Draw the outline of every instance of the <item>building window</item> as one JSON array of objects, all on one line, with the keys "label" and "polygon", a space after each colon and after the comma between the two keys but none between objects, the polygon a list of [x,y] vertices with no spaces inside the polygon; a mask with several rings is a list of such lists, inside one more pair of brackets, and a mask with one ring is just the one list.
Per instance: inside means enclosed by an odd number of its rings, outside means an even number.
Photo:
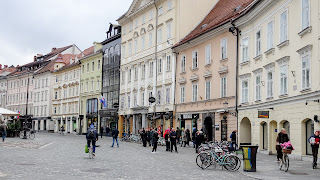
[{"label": "building window", "polygon": [[162,43],[162,29],[160,29],[162,28],[158,29],[158,44]]},{"label": "building window", "polygon": [[158,9],[158,14],[159,16],[163,14],[163,9],[164,8],[160,7]]},{"label": "building window", "polygon": [[149,47],[153,46],[152,45],[153,39],[152,41],[153,35],[153,33],[151,31],[149,34]]},{"label": "building window", "polygon": [[192,52],[192,57],[193,61],[191,62],[193,62],[192,67],[192,69],[197,69],[198,67],[198,53],[199,52],[196,51]]},{"label": "building window", "polygon": [[98,78],[97,83],[97,90],[100,90],[100,80]]},{"label": "building window", "polygon": [[128,96],[128,108],[132,107],[131,106],[130,101],[130,96]]},{"label": "building window", "polygon": [[89,73],[89,63],[87,63],[87,73]]},{"label": "building window", "polygon": [[158,59],[158,65],[157,63],[158,67],[158,74],[162,72],[162,59]]},{"label": "building window", "polygon": [[58,99],[58,92],[55,92],[55,99]]},{"label": "building window", "polygon": [[145,69],[146,67],[144,63],[141,68],[142,68],[142,75],[141,75],[144,80],[145,77]]},{"label": "building window", "polygon": [[221,87],[220,85],[221,93],[221,97],[226,97],[227,85],[227,81],[226,83],[227,79],[226,77],[222,77],[221,80]]},{"label": "building window", "polygon": [[270,21],[267,26],[267,50],[271,49],[272,47],[273,49],[273,21]]},{"label": "building window", "polygon": [[84,85],[85,84],[81,83],[81,91],[83,94],[84,90]]},{"label": "building window", "polygon": [[287,90],[288,76],[288,66],[286,65],[282,65],[280,68],[280,94],[282,95],[287,94]]},{"label": "building window", "polygon": [[146,23],[145,22],[146,17],[145,13],[142,17],[142,24]]},{"label": "building window", "polygon": [[130,41],[129,46],[129,56],[133,55],[132,54],[132,43]]},{"label": "building window", "polygon": [[288,11],[283,12],[280,16],[280,43],[281,43],[287,40],[288,23]]},{"label": "building window", "polygon": [[197,100],[198,94],[198,85],[197,84],[193,84],[192,87],[192,102],[196,102],[198,99]]},{"label": "building window", "polygon": [[58,108],[54,107],[54,114],[57,114],[57,109]]},{"label": "building window", "polygon": [[94,89],[94,81],[91,81],[91,91],[95,90]]},{"label": "building window", "polygon": [[145,48],[145,38],[144,34],[141,38],[141,50],[144,50]]},{"label": "building window", "polygon": [[166,69],[168,71],[172,70],[171,69],[171,56],[169,55],[167,55]]},{"label": "building window", "polygon": [[311,77],[310,68],[310,55],[309,53],[305,53],[302,57],[302,90],[307,89],[309,89],[311,86],[310,79],[311,79],[310,75]]},{"label": "building window", "polygon": [[138,43],[136,38],[134,41],[134,53],[137,53],[138,51]]},{"label": "building window", "polygon": [[302,30],[305,29],[310,26],[310,0],[302,0]]},{"label": "building window", "polygon": [[160,90],[159,90],[157,94],[158,98],[157,99],[157,104],[160,105],[162,101],[162,94]]},{"label": "building window", "polygon": [[137,95],[134,95],[134,105],[132,106],[137,107]]},{"label": "building window", "polygon": [[249,60],[249,56],[248,58],[249,53],[249,49],[248,47],[249,43],[249,39],[247,38],[246,38],[242,40],[242,63],[250,61]]},{"label": "building window", "polygon": [[98,70],[100,70],[100,60],[98,60]]},{"label": "building window", "polygon": [[168,9],[169,11],[172,7],[172,0],[168,0]]},{"label": "building window", "polygon": [[186,56],[182,56],[181,59],[181,73],[185,72],[186,70]]},{"label": "building window", "polygon": [[151,21],[153,18],[153,12],[155,11],[151,10],[149,13],[149,17]]},{"label": "building window", "polygon": [[273,97],[273,74],[272,72],[268,72],[267,77],[267,98],[269,98]]},{"label": "building window", "polygon": [[262,76],[258,75],[256,77],[256,85],[255,83],[256,87],[255,89],[256,97],[256,101],[260,101],[261,99],[261,77]]},{"label": "building window", "polygon": [[227,57],[227,39],[225,38],[221,40],[221,59],[226,59]]},{"label": "building window", "polygon": [[84,73],[84,65],[82,65],[82,73]]},{"label": "building window", "polygon": [[185,103],[185,87],[184,86],[180,88],[180,103]]},{"label": "building window", "polygon": [[248,80],[243,80],[242,83],[242,103],[248,103]]},{"label": "building window", "polygon": [[122,45],[122,57],[125,58],[126,56],[125,45]]},{"label": "building window", "polygon": [[260,30],[256,32],[256,56],[262,55],[261,54],[261,31]]},{"label": "building window", "polygon": [[132,70],[131,68],[129,71],[128,80],[128,82],[131,82]]},{"label": "building window", "polygon": [[150,71],[149,75],[152,76],[153,76],[153,62],[150,62],[149,67],[149,71]]},{"label": "building window", "polygon": [[86,82],[86,92],[90,91],[89,90],[89,84],[90,83]]},{"label": "building window", "polygon": [[135,21],[135,28],[137,28],[139,24],[139,20],[137,18]]},{"label": "building window", "polygon": [[135,73],[134,71],[135,75],[134,76],[135,80],[138,80],[138,68],[136,66],[134,69]]},{"label": "building window", "polygon": [[209,100],[211,97],[211,81],[206,81],[205,84],[205,94],[206,100]]},{"label": "building window", "polygon": [[170,102],[170,88],[167,88],[166,91],[166,104],[169,104]]},{"label": "building window", "polygon": [[211,64],[211,44],[210,44],[206,46],[205,49],[205,63],[206,65]]},{"label": "building window", "polygon": [[167,26],[167,38],[168,40],[171,39],[171,23],[168,23]]}]

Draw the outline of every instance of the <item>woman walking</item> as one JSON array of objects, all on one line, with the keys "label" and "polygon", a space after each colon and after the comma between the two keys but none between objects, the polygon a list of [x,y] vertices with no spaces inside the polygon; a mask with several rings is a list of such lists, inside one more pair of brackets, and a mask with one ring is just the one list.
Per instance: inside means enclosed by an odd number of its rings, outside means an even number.
[{"label": "woman walking", "polygon": [[159,136],[158,138],[158,133],[155,131],[153,131],[153,148],[152,153],[156,153],[158,140]]},{"label": "woman walking", "polygon": [[7,134],[6,131],[6,125],[4,121],[1,121],[0,126],[0,130],[3,142],[4,142]]},{"label": "woman walking", "polygon": [[281,158],[282,160],[282,149],[280,145],[281,144],[282,144],[289,141],[289,138],[285,129],[286,128],[282,128],[280,133],[278,135],[276,140],[277,144],[276,142],[277,158],[277,159],[279,162]]}]

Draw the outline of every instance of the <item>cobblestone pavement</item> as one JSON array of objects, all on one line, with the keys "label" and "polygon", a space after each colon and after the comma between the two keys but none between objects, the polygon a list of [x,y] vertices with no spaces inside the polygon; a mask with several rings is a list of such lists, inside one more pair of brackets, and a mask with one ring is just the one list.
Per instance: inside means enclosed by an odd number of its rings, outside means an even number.
[{"label": "cobblestone pavement", "polygon": [[57,134],[37,133],[35,140],[24,140],[17,138],[7,138],[5,143],[0,142],[0,179],[91,179],[186,179],[229,179],[246,180],[251,178],[238,172],[229,172],[218,168],[203,170],[198,167],[195,162],[196,155],[193,148],[188,148],[178,147],[179,153],[172,153],[166,152],[164,146],[159,146],[157,154],[152,154],[150,146],[145,148],[140,144],[125,142],[120,142],[120,148],[111,148],[112,139],[104,137],[98,141],[98,145],[95,159],[89,159],[87,154],[84,153],[84,148],[86,141],[84,136],[72,135],[68,135],[62,136]]}]

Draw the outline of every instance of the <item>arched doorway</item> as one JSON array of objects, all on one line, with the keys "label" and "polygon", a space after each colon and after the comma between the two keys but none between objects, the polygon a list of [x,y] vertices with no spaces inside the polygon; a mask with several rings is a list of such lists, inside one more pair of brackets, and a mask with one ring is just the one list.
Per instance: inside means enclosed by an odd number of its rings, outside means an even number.
[{"label": "arched doorway", "polygon": [[278,131],[277,127],[278,129],[277,124],[277,122],[273,120],[272,122],[271,120],[269,127],[270,127],[269,130],[269,136],[270,144],[269,142],[270,146],[269,146],[270,148],[272,153],[275,154],[276,152],[276,148],[275,150],[276,145],[276,141],[279,129]]},{"label": "arched doorway", "polygon": [[268,148],[268,129],[267,125],[268,126],[266,122],[264,121],[259,124],[261,124],[260,131],[260,142],[262,146],[261,148],[264,150],[267,150]]},{"label": "arched doorway", "polygon": [[282,128],[286,129],[286,131],[288,135],[288,136],[290,140],[290,125],[289,121],[285,120],[282,121],[278,124],[280,125],[279,128],[279,133]]},{"label": "arched doorway", "polygon": [[212,123],[213,125],[212,118],[210,117],[206,117],[204,122],[205,126],[205,132],[207,135],[207,137],[208,141],[212,141],[213,139],[213,132]]},{"label": "arched doorway", "polygon": [[240,137],[240,143],[252,144],[251,143],[251,124],[250,120],[246,117],[244,118],[243,118],[240,124],[240,133],[239,131]]},{"label": "arched doorway", "polygon": [[[314,134],[314,121],[310,119],[309,118],[306,122],[305,128],[306,134],[305,142],[307,142],[308,138],[312,135]],[[310,143],[306,143],[306,154],[308,155],[312,155],[312,150],[310,145],[308,144]]]}]

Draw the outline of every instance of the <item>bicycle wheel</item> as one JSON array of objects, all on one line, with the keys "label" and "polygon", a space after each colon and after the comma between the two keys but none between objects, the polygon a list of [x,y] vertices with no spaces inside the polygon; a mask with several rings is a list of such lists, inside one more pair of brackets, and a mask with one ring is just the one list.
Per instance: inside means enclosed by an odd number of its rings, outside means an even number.
[{"label": "bicycle wheel", "polygon": [[284,166],[284,171],[287,172],[289,168],[289,158],[286,154],[284,157],[284,162],[285,168]]},{"label": "bicycle wheel", "polygon": [[224,158],[223,165],[223,166],[226,170],[231,171],[237,171],[240,167],[241,164],[239,162],[239,158],[236,156],[232,155],[228,155]]},{"label": "bicycle wheel", "polygon": [[203,169],[207,168],[208,166],[209,163],[210,165],[211,159],[210,161],[211,157],[210,159],[211,155],[210,157],[206,152],[201,152],[203,153],[199,153],[196,158],[196,163],[198,166],[199,167]]},{"label": "bicycle wheel", "polygon": [[32,141],[35,137],[35,133],[29,133],[29,137]]},{"label": "bicycle wheel", "polygon": [[24,135],[24,132],[22,130],[19,135],[20,139],[23,139]]}]

